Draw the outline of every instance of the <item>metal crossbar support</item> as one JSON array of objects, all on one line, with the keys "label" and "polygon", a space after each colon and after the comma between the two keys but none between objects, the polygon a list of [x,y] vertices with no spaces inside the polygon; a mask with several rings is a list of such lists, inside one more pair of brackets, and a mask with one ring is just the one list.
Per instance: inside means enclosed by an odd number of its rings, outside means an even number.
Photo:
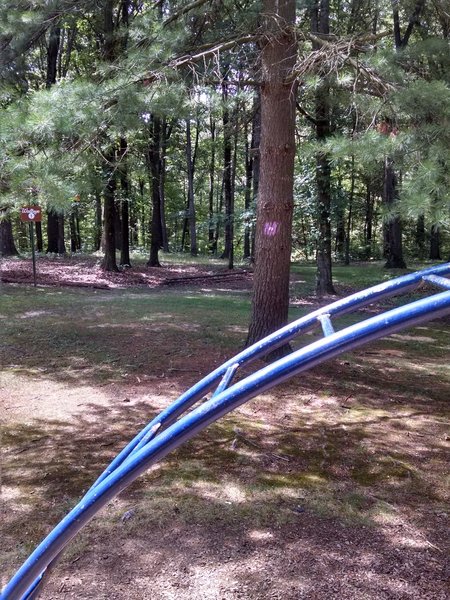
[{"label": "metal crossbar support", "polygon": [[239,367],[239,363],[235,363],[228,368],[223,377],[216,390],[213,395],[213,397],[219,394],[227,388],[233,377]]},{"label": "metal crossbar support", "polygon": [[240,365],[249,364],[262,357],[271,351],[287,343],[298,335],[311,329],[317,325],[317,318],[322,315],[336,316],[355,311],[377,301],[413,290],[429,275],[441,275],[450,274],[450,263],[437,266],[391,280],[356,293],[298,319],[242,351],[213,371],[193,386],[163,411],[136,435],[103,472],[91,488],[108,476],[118,466],[122,463],[144,436],[146,436],[157,423],[166,428],[182,414],[188,410],[210,390],[225,373],[229,367],[236,363]]},{"label": "metal crossbar support", "polygon": [[333,334],[335,331],[329,315],[327,315],[329,314],[319,315],[318,320],[321,325],[323,332],[324,336],[328,336]]},{"label": "metal crossbar support", "polygon": [[428,275],[423,277],[423,280],[445,289],[450,289],[450,280],[447,278],[435,275]]},{"label": "metal crossbar support", "polygon": [[[336,332],[330,331],[331,317],[344,314],[385,298],[414,289],[424,280],[437,283],[435,276],[440,280],[450,272],[450,263],[401,277],[338,301],[301,318],[240,353],[197,383],[154,419],[122,450],[82,499],[38,546],[6,586],[0,596],[0,600],[23,600],[37,597],[44,581],[66,545],[106,503],[124,489],[152,465],[213,422],[252,398],[276,385],[329,359],[374,340],[429,320],[450,314],[450,291],[445,291],[388,311]],[[325,337],[302,348],[227,387],[238,366],[250,362],[287,342],[300,333],[318,325],[319,321],[324,329]],[[189,411],[198,400],[202,399],[220,378],[219,388],[211,398]]]}]

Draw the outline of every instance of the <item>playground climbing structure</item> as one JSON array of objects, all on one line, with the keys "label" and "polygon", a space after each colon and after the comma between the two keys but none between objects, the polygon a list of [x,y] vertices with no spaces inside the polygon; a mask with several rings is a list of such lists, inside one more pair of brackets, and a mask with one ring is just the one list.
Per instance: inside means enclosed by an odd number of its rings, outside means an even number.
[{"label": "playground climbing structure", "polygon": [[[37,547],[4,588],[0,600],[28,600],[36,598],[66,545],[106,503],[128,486],[144,471],[219,418],[261,393],[286,380],[344,352],[350,351],[369,342],[415,325],[450,314],[450,267],[450,262],[438,266],[390,280],[332,303],[300,318],[239,353],[199,381],[147,424],[117,456],[98,478],[80,501]],[[233,384],[238,369],[253,362],[315,327],[321,329],[323,337],[248,375]],[[421,297],[336,331],[332,319],[394,296],[408,293],[415,290],[424,292]]]}]

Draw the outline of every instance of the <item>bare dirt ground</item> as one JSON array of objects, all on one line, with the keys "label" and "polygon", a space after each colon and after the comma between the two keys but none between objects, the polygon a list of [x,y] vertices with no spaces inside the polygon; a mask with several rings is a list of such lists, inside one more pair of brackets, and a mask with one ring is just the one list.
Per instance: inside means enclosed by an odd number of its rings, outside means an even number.
[{"label": "bare dirt ground", "polygon": [[[203,600],[268,599],[419,599],[444,600],[450,597],[448,476],[449,426],[448,325],[441,320],[335,360],[256,399],[201,434],[114,499],[70,545],[41,597],[45,599],[199,599]],[[223,349],[188,335],[178,325],[179,358],[175,352],[152,369],[146,362],[127,372],[109,371],[110,363],[83,362],[75,357],[72,347],[49,359],[45,338],[32,340],[26,357],[20,339],[8,340],[0,353],[2,372],[0,380],[2,473],[0,580],[2,586],[34,546],[70,508],[119,449],[161,408],[227,357]],[[134,336],[127,351],[144,357],[150,340],[153,352],[163,358],[167,349],[167,330],[160,334],[151,323],[145,337]],[[82,322],[54,309],[55,328],[64,314],[64,326],[93,331],[88,308]],[[112,325],[107,335],[110,345],[122,357],[123,339]],[[107,298],[86,296],[87,302],[108,303]]]}]

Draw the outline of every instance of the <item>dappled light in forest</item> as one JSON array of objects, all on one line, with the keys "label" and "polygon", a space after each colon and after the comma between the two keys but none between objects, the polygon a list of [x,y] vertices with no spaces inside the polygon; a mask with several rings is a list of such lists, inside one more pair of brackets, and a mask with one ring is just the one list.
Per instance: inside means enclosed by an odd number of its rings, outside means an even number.
[{"label": "dappled light in forest", "polygon": [[[449,374],[447,361],[448,327],[443,319],[345,355],[263,394],[212,426],[144,475],[104,509],[68,548],[48,587],[48,594],[58,594],[62,586],[75,598],[88,580],[95,581],[94,594],[122,595],[125,578],[128,592],[139,598],[143,590],[157,589],[192,597],[209,588],[211,599],[224,594],[263,598],[281,590],[289,598],[311,593],[312,581],[330,582],[343,598],[359,589],[367,598],[379,593],[424,595],[443,590],[443,559],[446,549],[446,466]],[[149,420],[201,376],[236,351],[244,336],[249,302],[240,296],[204,295],[196,288],[107,291],[43,288],[32,294],[23,286],[3,288],[0,312],[10,347],[1,349],[2,450],[4,458],[4,535],[11,550],[4,554],[2,577],[6,577],[52,525],[65,514],[119,449]],[[329,583],[323,583],[323,594],[331,594]]]},{"label": "dappled light in forest", "polygon": [[[49,579],[43,598],[144,600],[301,600],[447,600],[448,504],[449,293],[450,223],[450,85],[448,0],[307,1],[275,0],[30,1],[3,0],[0,27],[0,375],[1,533],[0,588],[35,545],[86,491],[110,460],[149,420],[183,394],[180,404],[203,403],[191,422],[177,422],[180,407],[149,425],[151,440],[139,458],[200,423],[263,390],[261,394],[213,424],[113,498],[69,546]],[[193,398],[186,391],[210,371],[215,373]],[[21,580],[24,589],[12,599],[8,587],[0,600],[22,600],[30,581]],[[260,341],[282,329],[279,346]],[[443,318],[403,331],[404,324],[422,323],[432,314]],[[395,295],[400,275],[407,302]],[[374,342],[388,328],[393,336]],[[247,351],[255,361],[241,363]]]}]

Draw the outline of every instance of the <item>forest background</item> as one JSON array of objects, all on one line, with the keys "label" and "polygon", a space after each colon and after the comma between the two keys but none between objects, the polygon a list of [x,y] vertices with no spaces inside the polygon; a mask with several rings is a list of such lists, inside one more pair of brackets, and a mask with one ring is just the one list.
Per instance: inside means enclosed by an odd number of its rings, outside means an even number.
[{"label": "forest background", "polygon": [[115,271],[131,265],[130,248],[148,253],[148,267],[160,267],[160,250],[222,257],[232,269],[236,259],[254,262],[254,301],[249,343],[287,321],[289,268],[291,259],[317,260],[317,294],[333,293],[332,263],[384,259],[388,268],[405,268],[407,259],[440,260],[449,254],[450,53],[449,48],[450,15],[445,0],[262,1],[214,0],[140,2],[111,0],[91,2],[64,0],[2,1],[0,28],[0,250],[3,257],[29,251],[28,229],[19,219],[20,206],[39,203],[45,210],[44,223],[37,225],[37,251],[56,254],[102,251],[104,270]]}]

